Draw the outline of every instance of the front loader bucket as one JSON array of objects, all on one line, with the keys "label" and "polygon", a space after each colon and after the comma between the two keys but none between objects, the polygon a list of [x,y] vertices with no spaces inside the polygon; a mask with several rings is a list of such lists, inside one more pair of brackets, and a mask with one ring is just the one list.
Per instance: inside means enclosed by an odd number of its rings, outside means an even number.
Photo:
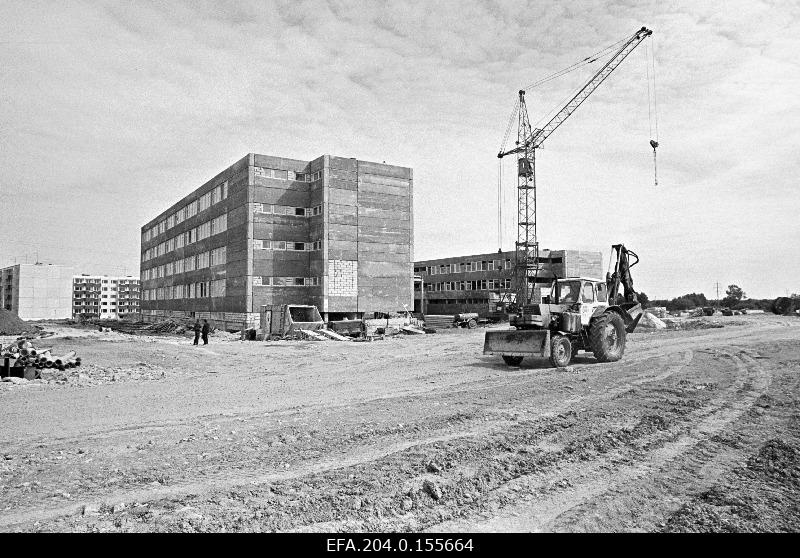
[{"label": "front loader bucket", "polygon": [[484,354],[494,355],[550,357],[550,330],[501,330],[499,331],[487,331],[485,335]]},{"label": "front loader bucket", "polygon": [[627,317],[624,319],[625,323],[625,328],[627,333],[632,333],[635,329],[643,314],[641,303],[624,303],[620,305],[620,307]]}]

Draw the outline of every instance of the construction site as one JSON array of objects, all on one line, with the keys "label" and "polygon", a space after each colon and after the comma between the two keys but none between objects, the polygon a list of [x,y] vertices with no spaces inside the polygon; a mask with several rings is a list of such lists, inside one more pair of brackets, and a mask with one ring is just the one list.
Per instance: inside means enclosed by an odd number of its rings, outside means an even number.
[{"label": "construction site", "polygon": [[[554,244],[558,231],[537,230],[537,197],[555,195],[537,186],[537,159],[544,144],[653,32],[644,27],[567,70],[593,64],[590,77],[538,127],[529,118],[525,88],[518,91],[497,158],[514,160],[514,248],[415,260],[414,189],[414,168],[332,155],[305,160],[249,153],[145,223],[140,229],[140,279],[116,277],[125,293],[106,319],[99,310],[103,276],[74,276],[80,303],[60,291],[58,303],[73,312],[73,320],[15,310],[35,306],[32,287],[0,310],[0,407],[0,532],[282,532],[333,533],[682,532],[796,532],[800,520],[800,297],[779,297],[768,310],[703,306],[681,311],[646,303],[637,274],[638,263],[658,260],[644,245],[628,246],[625,239],[589,250]],[[648,181],[657,186],[658,127],[647,145]],[[613,215],[614,222],[630,219],[609,200],[597,200],[592,210]],[[564,208],[564,227],[580,227],[571,205]],[[21,284],[19,265],[0,286]],[[585,230],[589,245],[596,231]]]}]

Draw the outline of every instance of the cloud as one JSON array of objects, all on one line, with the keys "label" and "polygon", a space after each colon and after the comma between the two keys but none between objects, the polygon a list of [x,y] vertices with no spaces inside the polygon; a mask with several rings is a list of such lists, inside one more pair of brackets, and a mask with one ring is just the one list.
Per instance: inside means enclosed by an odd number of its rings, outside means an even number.
[{"label": "cloud", "polygon": [[[13,241],[0,259],[40,248],[40,258],[81,262],[89,272],[108,265],[137,269],[140,225],[250,151],[307,159],[328,153],[412,166],[415,178],[415,256],[426,258],[496,250],[498,161],[495,156],[518,89],[631,34],[644,24],[654,29],[659,111],[659,189],[653,188],[644,51],[643,44],[550,139],[539,156],[539,232],[543,246],[602,249],[622,240],[644,257],[637,283],[652,296],[673,296],[733,279],[764,258],[800,260],[782,240],[798,232],[787,208],[798,203],[795,182],[798,130],[798,5],[761,2],[690,3],[580,2],[554,4],[520,1],[397,2],[323,0],[306,2],[4,2],[0,8],[2,86],[0,90],[0,187],[4,200],[31,199],[38,209],[34,228],[27,213],[15,211],[0,224],[2,234]],[[588,77],[589,68],[527,92],[530,116],[537,121]],[[772,296],[794,288],[800,269],[795,262],[767,280],[754,272],[743,286],[752,295]],[[504,166],[504,248],[511,248],[515,231],[513,160]],[[117,255],[97,257],[101,249]]]}]

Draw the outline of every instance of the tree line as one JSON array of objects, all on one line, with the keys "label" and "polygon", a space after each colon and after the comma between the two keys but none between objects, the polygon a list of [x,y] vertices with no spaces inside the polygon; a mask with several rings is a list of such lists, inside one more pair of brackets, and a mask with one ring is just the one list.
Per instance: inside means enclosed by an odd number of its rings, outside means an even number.
[{"label": "tree line", "polygon": [[[725,291],[726,296],[719,301],[710,300],[702,293],[690,293],[671,299],[651,299],[644,293],[637,293],[639,300],[644,307],[666,307],[668,311],[683,311],[697,308],[718,306],[722,308],[728,307],[732,310],[750,309],[771,310],[774,299],[759,299],[747,298],[746,294],[738,285],[732,284]],[[800,294],[792,294],[791,298],[800,299]]]}]

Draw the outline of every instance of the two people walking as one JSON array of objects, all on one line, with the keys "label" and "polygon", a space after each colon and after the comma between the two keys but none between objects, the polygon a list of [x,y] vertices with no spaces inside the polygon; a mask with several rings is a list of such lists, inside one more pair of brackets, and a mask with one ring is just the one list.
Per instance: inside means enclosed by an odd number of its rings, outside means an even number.
[{"label": "two people walking", "polygon": [[197,345],[202,333],[203,344],[206,345],[208,344],[208,334],[210,330],[210,327],[207,320],[204,319],[201,327],[199,318],[194,325],[194,330],[195,336],[193,345]]}]

